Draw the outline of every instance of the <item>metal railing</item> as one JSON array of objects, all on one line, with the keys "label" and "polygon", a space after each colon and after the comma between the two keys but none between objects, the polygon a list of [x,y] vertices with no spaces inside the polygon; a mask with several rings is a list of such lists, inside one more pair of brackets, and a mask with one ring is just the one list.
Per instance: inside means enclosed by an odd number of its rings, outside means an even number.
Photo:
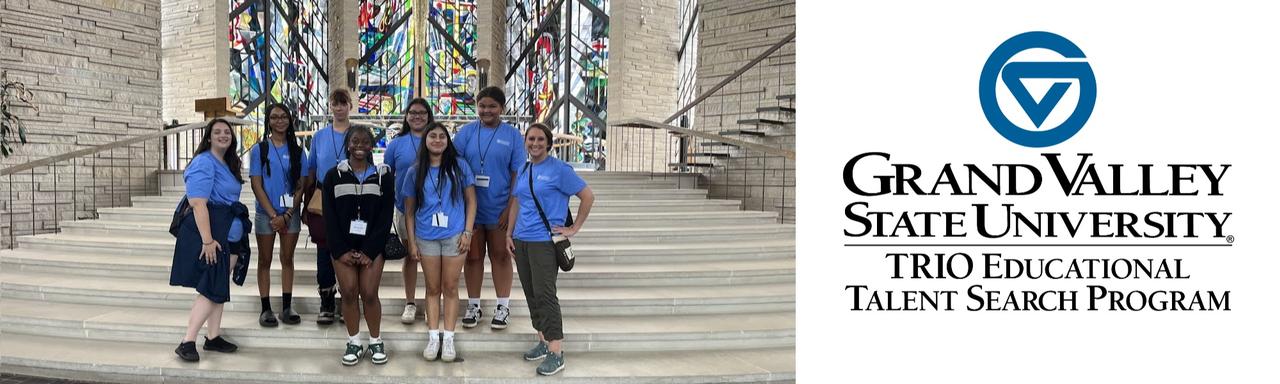
[{"label": "metal railing", "polygon": [[[182,170],[188,164],[204,133],[205,121],[182,125],[170,125],[159,131],[56,155],[0,169],[4,189],[0,194],[4,199],[0,212],[3,217],[3,230],[0,234],[0,248],[15,248],[17,236],[33,235],[60,232],[62,221],[88,219],[96,219],[100,208],[128,206],[133,196],[158,193],[160,183],[158,170]],[[229,118],[233,125],[244,124],[244,120]]]},{"label": "metal railing", "polygon": [[611,154],[607,169],[618,171],[664,172],[684,172],[698,174],[705,178],[709,197],[743,201],[743,209],[778,212],[779,222],[794,222],[795,202],[795,156],[794,31],[697,96],[661,122],[642,119],[633,119],[611,124],[607,133]]}]

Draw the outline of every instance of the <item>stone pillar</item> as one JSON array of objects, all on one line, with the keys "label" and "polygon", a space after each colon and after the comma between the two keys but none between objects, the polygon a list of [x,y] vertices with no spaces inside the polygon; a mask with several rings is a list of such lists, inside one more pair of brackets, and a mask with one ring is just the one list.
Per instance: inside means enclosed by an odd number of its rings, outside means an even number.
[{"label": "stone pillar", "polygon": [[[329,53],[327,70],[329,75],[330,90],[336,87],[347,87],[347,79],[345,62],[347,58],[359,58],[360,52],[360,46],[358,34],[359,0],[330,0],[327,14],[328,22]],[[352,88],[352,97],[358,97],[358,93]]]},{"label": "stone pillar", "polygon": [[[611,124],[630,118],[643,118],[660,122],[677,109],[677,56],[680,34],[677,15],[677,2],[657,0],[616,0],[611,3],[610,26],[610,44],[608,98],[608,119]],[[653,133],[635,128],[609,127],[607,145],[609,156],[607,164],[610,170],[665,171],[674,158],[667,156],[671,137],[664,131]]]},{"label": "stone pillar", "polygon": [[490,62],[488,73],[487,85],[502,87],[507,66],[506,51],[507,47],[506,26],[506,14],[507,0],[477,1],[477,36],[475,56],[477,60],[487,58]]},{"label": "stone pillar", "polygon": [[198,99],[225,97],[229,96],[229,4],[225,1],[174,0],[162,2],[161,49],[163,95],[163,116],[165,123],[176,119],[180,124],[203,120],[203,116],[194,110],[194,101]]}]

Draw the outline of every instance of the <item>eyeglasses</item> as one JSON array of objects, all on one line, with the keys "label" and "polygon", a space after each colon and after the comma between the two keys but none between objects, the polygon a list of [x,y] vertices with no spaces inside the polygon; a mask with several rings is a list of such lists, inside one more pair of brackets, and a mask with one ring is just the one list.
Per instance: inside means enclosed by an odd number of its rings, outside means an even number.
[{"label": "eyeglasses", "polygon": [[268,118],[271,120],[289,120],[289,116],[285,116],[273,115]]},{"label": "eyeglasses", "polygon": [[409,111],[408,114],[410,115],[419,116],[426,115],[430,112],[426,111]]}]

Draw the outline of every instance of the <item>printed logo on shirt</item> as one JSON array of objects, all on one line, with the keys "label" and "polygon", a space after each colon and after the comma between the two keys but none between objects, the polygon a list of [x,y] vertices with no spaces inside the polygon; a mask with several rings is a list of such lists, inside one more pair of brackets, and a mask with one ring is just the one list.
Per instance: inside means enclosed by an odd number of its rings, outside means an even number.
[{"label": "printed logo on shirt", "polygon": [[499,145],[510,146],[511,145],[509,141],[502,140],[500,139],[495,139],[496,143],[501,144]]},{"label": "printed logo on shirt", "polygon": [[552,181],[552,179],[550,176],[542,175],[538,175],[536,178],[537,180],[542,181]]}]

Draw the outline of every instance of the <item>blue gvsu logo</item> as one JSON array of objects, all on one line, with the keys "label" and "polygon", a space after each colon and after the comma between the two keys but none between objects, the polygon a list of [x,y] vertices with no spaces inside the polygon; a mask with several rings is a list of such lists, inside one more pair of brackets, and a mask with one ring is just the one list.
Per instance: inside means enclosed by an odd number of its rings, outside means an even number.
[{"label": "blue gvsu logo", "polygon": [[[1070,138],[1080,130],[1091,115],[1096,99],[1096,80],[1082,50],[1066,38],[1053,33],[1036,31],[1023,33],[1008,39],[995,49],[984,65],[980,78],[979,95],[982,108],[987,119],[999,134],[1014,143],[1028,147],[1046,147],[1058,144]],[[1073,82],[1077,83],[1078,98],[1074,110],[1067,114],[1065,110],[1054,113],[1055,109],[1072,88]],[[1039,100],[1034,98],[1028,88],[1028,84],[1048,87]],[[1038,61],[1009,61],[1024,52],[1023,57],[1036,56]],[[1055,54],[1062,58],[1043,61],[1044,55]],[[1009,92],[998,98],[1001,83]],[[1007,99],[1010,93],[1020,111]],[[1058,123],[1046,127],[1045,122]],[[1001,99],[1006,100],[1002,109]],[[1021,123],[1015,124],[1011,117]]]}]

